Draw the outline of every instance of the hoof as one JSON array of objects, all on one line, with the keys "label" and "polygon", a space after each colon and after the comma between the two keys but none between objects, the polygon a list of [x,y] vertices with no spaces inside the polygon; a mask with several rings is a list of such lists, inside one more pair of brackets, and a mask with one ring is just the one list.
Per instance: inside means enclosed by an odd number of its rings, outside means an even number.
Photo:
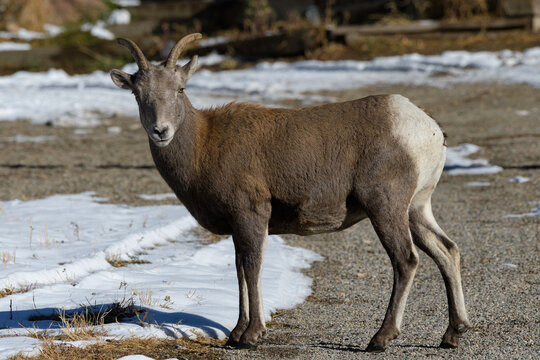
[{"label": "hoof", "polygon": [[258,348],[256,344],[246,343],[238,342],[236,348],[239,349],[246,349],[250,350]]},{"label": "hoof", "polygon": [[470,324],[461,324],[456,328],[449,327],[444,335],[441,343],[439,346],[440,348],[453,349],[457,348],[459,343],[459,337],[463,334],[470,328]]},{"label": "hoof", "polygon": [[370,342],[365,350],[367,352],[373,353],[377,353],[384,352],[386,348],[384,346],[377,344],[371,343]]},{"label": "hoof", "polygon": [[226,343],[225,346],[237,349],[254,349],[258,346],[256,345],[233,340],[229,338]]},{"label": "hoof", "polygon": [[235,348],[237,348],[239,344],[239,342],[234,340],[230,338],[229,338],[226,343],[225,346]]},{"label": "hoof", "polygon": [[446,341],[442,341],[440,345],[439,346],[440,348],[449,349],[454,349],[458,347],[458,345],[456,344],[451,343]]}]

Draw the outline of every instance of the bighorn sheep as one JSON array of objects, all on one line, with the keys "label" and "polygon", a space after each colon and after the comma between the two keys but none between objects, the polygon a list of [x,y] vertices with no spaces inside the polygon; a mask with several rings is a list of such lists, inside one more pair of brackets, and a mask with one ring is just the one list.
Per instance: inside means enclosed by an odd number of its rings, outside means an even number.
[{"label": "bighorn sheep", "polygon": [[213,109],[197,110],[191,104],[184,90],[197,65],[197,56],[184,66],[176,66],[179,55],[188,43],[201,38],[201,34],[191,34],[181,39],[174,47],[165,63],[158,65],[149,63],[137,45],[129,39],[118,39],[133,55],[139,68],[133,76],[116,69],[111,71],[112,80],[119,87],[132,90],[138,103],[141,121],[148,135],[151,153],[160,174],[185,206],[204,228],[218,234],[232,234],[235,249],[239,294],[239,317],[227,344],[239,347],[253,347],[265,332],[260,279],[267,234],[290,233],[304,235],[340,231],[368,217],[391,260],[394,273],[392,294],[382,326],[367,345],[367,351],[384,351],[389,342],[398,335],[406,301],[418,263],[418,256],[413,243],[433,258],[442,273],[448,297],[449,324],[440,347],[457,347],[460,336],[469,326],[461,284],[459,249],[441,229],[432,215],[431,197],[442,171],[445,160],[444,134],[434,120],[401,95],[372,96],[352,101],[298,109],[270,108],[248,103],[233,103]]}]

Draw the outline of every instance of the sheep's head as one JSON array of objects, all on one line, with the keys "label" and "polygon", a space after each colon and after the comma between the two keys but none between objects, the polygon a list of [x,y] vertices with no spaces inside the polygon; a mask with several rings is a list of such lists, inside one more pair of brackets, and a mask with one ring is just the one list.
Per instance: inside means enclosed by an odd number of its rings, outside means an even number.
[{"label": "sheep's head", "polygon": [[186,105],[188,102],[184,91],[187,81],[197,68],[197,56],[195,55],[190,62],[183,66],[175,65],[182,51],[188,43],[202,38],[201,34],[195,33],[183,37],[172,49],[166,61],[159,65],[149,63],[140,49],[133,41],[121,38],[117,39],[118,43],[130,50],[139,68],[137,72],[131,75],[117,69],[111,70],[111,78],[118,87],[132,91],[136,98],[139,108],[140,119],[150,139],[158,146],[163,147],[168,145],[185,116],[188,109]]}]

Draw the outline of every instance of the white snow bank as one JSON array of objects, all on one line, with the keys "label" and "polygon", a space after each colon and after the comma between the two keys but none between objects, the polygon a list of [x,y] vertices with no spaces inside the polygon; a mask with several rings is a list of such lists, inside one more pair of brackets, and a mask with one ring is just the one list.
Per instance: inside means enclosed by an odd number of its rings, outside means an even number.
[{"label": "white snow bank", "polygon": [[160,201],[170,199],[176,199],[176,195],[173,193],[164,193],[160,194],[142,194],[138,195],[141,199],[148,200]]},{"label": "white snow bank", "polygon": [[533,202],[529,202],[529,204],[536,206],[529,211],[530,212],[519,214],[510,214],[502,216],[502,218],[519,218],[523,217],[540,216],[540,201],[537,201]]},{"label": "white snow bank", "polygon": [[13,39],[29,40],[45,38],[46,34],[38,32],[30,31],[23,28],[21,28],[14,32],[0,31],[0,38]]},{"label": "white snow bank", "polygon": [[[66,126],[89,127],[98,125],[103,117],[110,117],[117,113],[138,118],[138,110],[136,102],[132,94],[128,91],[119,89],[113,84],[109,74],[102,71],[98,71],[88,74],[71,76],[62,70],[52,69],[46,72],[34,73],[21,71],[9,76],[0,76],[0,121],[13,121],[21,119],[29,119],[33,122],[42,124],[49,122],[57,126]],[[188,93],[193,104],[198,107],[207,107],[232,101],[233,97],[194,92],[188,85]],[[214,53],[208,56],[199,58],[201,63],[214,63],[223,57]],[[136,64],[129,64],[122,70],[130,72],[136,72]]]},{"label": "white snow bank", "polygon": [[0,338],[0,359],[6,359],[15,355],[20,354],[24,356],[37,356],[41,353],[39,347],[41,343],[38,339],[26,336],[18,336],[14,337]]},{"label": "white snow bank", "polygon": [[480,158],[476,159],[469,159],[468,156],[475,153],[481,148],[476,145],[472,144],[461,144],[454,147],[448,147],[445,165],[444,169],[451,175],[475,175],[496,173],[502,171],[502,168],[498,166],[489,164],[488,160]]},{"label": "white snow bank", "polygon": [[27,43],[11,42],[0,42],[0,51],[26,51],[31,49],[31,45]]},{"label": "white snow bank", "polygon": [[[213,51],[209,54],[198,58],[198,64],[201,66],[205,65],[208,66],[219,64],[228,58],[227,56],[219,54],[215,51]],[[186,59],[183,59],[178,62],[179,66],[180,65],[186,62]]]},{"label": "white snow bank", "polygon": [[[285,100],[299,100],[305,104],[321,101],[333,101],[331,97],[322,97],[312,92],[359,88],[377,83],[445,86],[461,82],[489,82],[524,83],[540,87],[540,47],[520,52],[509,51],[468,53],[464,51],[455,51],[429,56],[414,54],[400,56],[379,58],[369,61],[302,61],[289,63],[279,62],[263,62],[252,68],[248,69],[214,72],[203,70],[196,73],[188,83],[186,91],[195,107],[209,107],[232,101],[256,101],[270,104]],[[120,113],[135,117],[139,116],[136,103],[129,91],[119,89],[114,86],[108,73],[98,71],[91,74],[70,76],[61,70],[51,70],[43,73],[31,73],[21,72],[8,76],[0,77],[0,120],[30,119],[37,124],[50,121],[56,124],[83,126],[95,126],[100,116]],[[199,58],[199,63],[210,65],[224,60],[223,55],[211,54]],[[127,64],[123,70],[131,74],[137,70],[136,64]],[[89,32],[93,29],[93,25],[88,25]],[[110,39],[114,35],[106,34]]]},{"label": "white snow bank", "polygon": [[129,11],[125,9],[117,9],[112,11],[107,20],[108,25],[109,24],[129,24],[131,20],[131,15]]},{"label": "white snow bank", "polygon": [[467,182],[465,185],[465,186],[470,187],[484,187],[492,185],[488,182]]},{"label": "white snow bank", "polygon": [[111,134],[120,134],[122,132],[122,128],[118,126],[112,126],[107,128],[107,132]]},{"label": "white snow bank", "polygon": [[530,115],[530,111],[528,110],[515,110],[514,113],[519,116],[526,116]]},{"label": "white snow bank", "polygon": [[112,2],[113,3],[119,6],[124,7],[140,6],[141,2],[140,0],[111,0]]},{"label": "white snow bank", "polygon": [[220,36],[216,36],[218,37],[206,38],[200,40],[199,44],[201,47],[214,46],[219,44],[223,44],[231,41],[231,38]]},{"label": "white snow bank", "polygon": [[[191,230],[197,224],[183,206],[155,206],[135,207],[107,204],[87,193],[76,195],[59,195],[39,200],[0,202],[0,240],[4,262],[0,269],[0,290],[29,290],[0,299],[0,360],[18,352],[34,349],[39,340],[27,338],[28,329],[58,331],[58,324],[47,321],[28,321],[31,315],[50,315],[59,309],[68,311],[79,308],[85,304],[99,307],[133,297],[136,304],[145,308],[148,327],[141,327],[137,318],[105,325],[106,335],[116,338],[135,336],[144,337],[193,337],[195,332],[221,338],[226,337],[236,323],[238,307],[238,294],[233,244],[230,238],[204,247]],[[302,274],[301,270],[320,257],[313,252],[285,245],[281,237],[269,236],[262,278],[265,314],[268,320],[272,311],[279,308],[291,308],[302,302],[310,292],[311,280]],[[125,267],[113,267],[108,261],[128,260],[135,259],[148,263],[131,264]],[[10,300],[14,310],[10,314]]]},{"label": "white snow bank", "polygon": [[115,39],[115,35],[110,31],[106,28],[106,24],[104,21],[100,20],[95,23],[86,23],[81,26],[81,31],[90,32],[91,35],[95,37],[107,40],[113,40]]},{"label": "white snow bank", "polygon": [[15,39],[28,40],[26,41],[37,39],[42,39],[48,37],[53,37],[57,35],[62,32],[62,27],[50,24],[44,24],[44,28],[45,32],[36,32],[32,31],[22,28],[20,28],[15,32],[0,31],[0,38],[11,39]]},{"label": "white snow bank", "polygon": [[82,31],[88,32],[95,37],[107,40],[114,40],[116,35],[106,28],[107,25],[118,25],[129,24],[131,21],[131,15],[129,11],[125,9],[117,9],[112,11],[106,21],[99,20],[94,23],[86,23],[81,26]]},{"label": "white snow bank", "polygon": [[44,24],[44,29],[48,37],[54,37],[58,35],[64,30],[63,27],[51,24]]},{"label": "white snow bank", "polygon": [[510,179],[509,178],[509,182],[520,183],[524,183],[530,181],[530,178],[526,177],[524,177],[519,175],[514,177]]},{"label": "white snow bank", "polygon": [[53,136],[29,136],[18,134],[13,137],[1,138],[0,137],[0,142],[14,142],[21,143],[28,142],[37,143],[41,143],[53,140],[57,137]]},{"label": "white snow bank", "polygon": [[43,123],[50,122],[56,125],[71,126],[95,126],[103,116],[110,116],[116,111],[134,116],[138,113],[130,93],[117,91],[106,84],[108,74],[101,72],[87,75],[71,76],[61,70],[52,70],[42,73],[19,72],[10,76],[0,77],[0,120],[8,120],[29,119],[36,123]]},{"label": "white snow bank", "polygon": [[[155,360],[152,358],[148,357],[144,355],[136,354],[138,355],[130,355],[119,358],[116,360]],[[172,358],[174,359],[166,359],[169,360],[176,360],[176,358]]]},{"label": "white snow bank", "polygon": [[[202,71],[190,81],[190,86],[196,86],[198,90],[236,94],[246,94],[275,99],[296,98],[298,94],[310,91],[350,89],[378,83],[404,83],[418,85],[422,84],[442,86],[460,82],[492,82],[501,81],[513,83],[523,82],[535,86],[540,86],[540,47],[521,52],[513,52],[508,50],[497,52],[482,52],[472,53],[464,51],[449,51],[439,55],[426,55],[412,54],[400,56],[376,58],[370,61],[316,61],[312,60],[288,63],[282,62],[264,62],[250,69],[216,72]],[[439,76],[444,73],[448,76]]]}]

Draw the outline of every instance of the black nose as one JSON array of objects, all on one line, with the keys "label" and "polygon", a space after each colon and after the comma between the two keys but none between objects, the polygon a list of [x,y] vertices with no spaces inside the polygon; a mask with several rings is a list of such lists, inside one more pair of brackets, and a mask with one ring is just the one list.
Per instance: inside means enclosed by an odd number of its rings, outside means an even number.
[{"label": "black nose", "polygon": [[154,134],[158,136],[160,139],[163,138],[164,134],[166,134],[168,130],[168,126],[164,126],[164,127],[160,129],[159,127],[155,126],[154,126],[153,130]]}]

